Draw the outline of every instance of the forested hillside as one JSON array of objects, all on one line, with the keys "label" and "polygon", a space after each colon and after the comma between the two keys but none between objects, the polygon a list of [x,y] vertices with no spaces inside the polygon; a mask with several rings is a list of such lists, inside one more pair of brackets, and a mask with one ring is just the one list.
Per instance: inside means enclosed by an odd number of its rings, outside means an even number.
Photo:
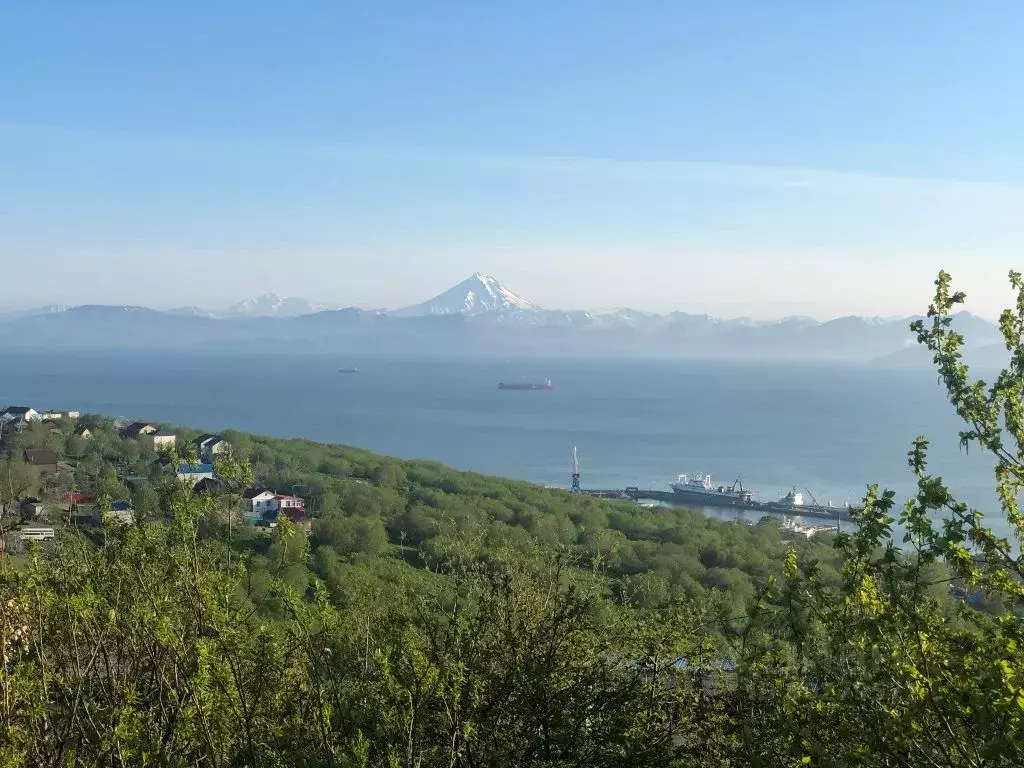
[{"label": "forested hillside", "polygon": [[[230,447],[212,456],[218,478],[196,487],[180,464],[197,465],[198,431],[174,429],[174,448],[158,452],[155,437],[122,435],[101,416],[31,425],[6,437],[0,480],[4,527],[29,508],[58,530],[54,542],[10,543],[0,563],[0,765],[584,766],[986,766],[1024,763],[1024,587],[1018,495],[1024,483],[1024,283],[1010,275],[1022,299],[1001,324],[1014,363],[991,387],[972,381],[959,356],[963,340],[950,326],[961,297],[942,273],[929,319],[915,326],[966,426],[964,440],[993,456],[997,504],[1017,538],[1000,539],[926,471],[927,441],[909,447],[920,493],[900,508],[891,493],[870,487],[852,535],[789,541],[773,522],[751,526],[711,521],[687,510],[642,507],[373,455],[357,449],[227,432],[220,436]],[[245,505],[253,486],[305,499],[307,509],[269,525],[246,522]],[[44,472],[23,460],[48,447],[59,453],[57,467]],[[62,506],[96,506],[95,518]]]},{"label": "forested hillside", "polygon": [[[766,519],[756,526],[718,522],[691,510],[666,507],[648,508],[545,488],[526,483],[456,471],[435,463],[391,459],[350,447],[256,436],[229,430],[220,436],[232,446],[233,473],[245,466],[246,484],[304,497],[313,522],[307,557],[299,558],[288,571],[296,590],[305,591],[319,577],[340,601],[345,593],[343,573],[393,583],[421,579],[420,571],[440,565],[452,540],[471,541],[484,552],[504,548],[526,552],[535,547],[567,554],[576,568],[601,581],[622,603],[657,608],[677,599],[714,599],[726,617],[743,613],[760,583],[779,571],[784,540],[777,520]],[[67,469],[22,490],[22,497],[43,492],[55,511],[71,488],[94,499],[129,500],[143,522],[167,520],[172,498],[184,491],[172,472],[201,432],[163,425],[177,436],[176,460],[160,455],[145,438],[122,436],[111,419],[89,415],[58,427],[35,422],[4,443],[8,458],[1,469],[17,475],[32,471],[18,462],[25,449],[54,448],[67,463]],[[266,535],[242,521],[242,489],[225,486],[209,491],[223,521],[232,518],[232,546],[248,559],[248,567],[258,572],[265,566]],[[839,562],[829,541],[800,539],[799,551],[824,563],[834,577]],[[84,427],[91,433],[87,440],[76,434]]]}]

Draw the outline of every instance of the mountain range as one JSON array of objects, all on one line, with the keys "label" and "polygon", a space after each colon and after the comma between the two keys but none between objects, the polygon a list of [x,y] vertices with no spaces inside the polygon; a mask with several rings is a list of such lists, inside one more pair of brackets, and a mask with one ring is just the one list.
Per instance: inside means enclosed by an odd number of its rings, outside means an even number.
[{"label": "mountain range", "polygon": [[[330,352],[339,354],[409,354],[515,356],[600,356],[820,362],[873,362],[894,367],[927,363],[908,327],[913,318],[844,317],[822,322],[801,316],[774,321],[731,319],[681,312],[654,314],[627,308],[594,312],[545,309],[516,294],[492,276],[476,273],[452,288],[420,304],[395,310],[329,309],[302,299],[266,294],[217,312],[185,307],[165,312],[136,306],[49,307],[0,315],[0,349],[194,349],[281,352]],[[999,331],[992,323],[963,312],[954,321],[976,349],[990,348],[986,360],[998,351]]]},{"label": "mountain range", "polygon": [[327,306],[313,303],[305,299],[294,297],[282,297],[275,293],[268,293],[260,296],[244,300],[228,308],[222,315],[228,316],[261,317],[292,317],[315,313],[326,310]]}]

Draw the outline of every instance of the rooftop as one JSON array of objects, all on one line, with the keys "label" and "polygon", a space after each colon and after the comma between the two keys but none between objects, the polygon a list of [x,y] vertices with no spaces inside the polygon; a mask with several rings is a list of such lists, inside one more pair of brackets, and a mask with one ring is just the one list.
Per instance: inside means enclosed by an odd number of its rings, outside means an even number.
[{"label": "rooftop", "polygon": [[207,464],[189,465],[185,463],[180,463],[178,469],[179,473],[186,474],[195,474],[212,473],[214,470],[213,465]]},{"label": "rooftop", "polygon": [[44,465],[57,464],[58,460],[58,456],[55,451],[48,449],[26,449],[24,452],[24,458],[27,463],[35,465]]},{"label": "rooftop", "polygon": [[155,430],[157,425],[147,422],[140,422],[136,421],[126,426],[121,430],[122,436],[133,437],[137,437],[145,430]]},{"label": "rooftop", "polygon": [[35,411],[33,408],[26,406],[9,406],[0,411],[1,414],[18,415],[24,415],[31,411]]}]

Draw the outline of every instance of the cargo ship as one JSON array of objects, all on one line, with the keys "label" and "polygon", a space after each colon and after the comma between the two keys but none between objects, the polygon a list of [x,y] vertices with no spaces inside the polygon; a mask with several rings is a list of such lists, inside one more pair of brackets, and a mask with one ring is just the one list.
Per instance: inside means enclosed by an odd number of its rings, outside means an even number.
[{"label": "cargo ship", "polygon": [[514,382],[510,383],[504,382],[498,382],[498,390],[553,390],[553,385],[550,379],[547,379],[542,382]]},{"label": "cargo ship", "polygon": [[736,480],[732,485],[728,486],[721,485],[715,486],[709,474],[699,473],[691,477],[685,474],[680,474],[676,482],[670,483],[670,487],[676,496],[684,500],[703,503],[712,506],[754,506],[756,502],[751,491],[744,489],[740,480]]},{"label": "cargo ship", "polygon": [[830,501],[824,505],[820,504],[811,496],[812,503],[807,505],[803,493],[794,488],[781,499],[775,502],[768,502],[762,505],[765,510],[798,515],[805,514],[821,517],[836,517],[849,519],[850,506],[848,504],[841,507],[833,506]]}]

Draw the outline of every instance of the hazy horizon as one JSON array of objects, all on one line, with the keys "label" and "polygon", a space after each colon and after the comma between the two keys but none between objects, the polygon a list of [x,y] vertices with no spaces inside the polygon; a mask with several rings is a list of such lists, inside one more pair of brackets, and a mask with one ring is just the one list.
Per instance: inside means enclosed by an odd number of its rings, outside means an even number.
[{"label": "hazy horizon", "polygon": [[[19,306],[0,303],[0,317],[56,307],[74,308],[84,306],[136,306],[165,312],[172,311],[197,310],[228,317],[239,305],[248,300],[267,298],[273,295],[282,300],[299,300],[309,302],[316,312],[353,308],[368,311],[396,312],[435,297],[454,284],[404,306],[384,307],[365,302],[343,305],[338,305],[313,300],[306,296],[283,295],[273,291],[237,299],[221,306],[203,306],[192,303],[162,306],[127,302],[114,303],[88,302],[65,304],[58,302],[34,305]],[[611,314],[622,311],[634,311],[652,315],[666,315],[675,312],[706,314],[726,320],[749,319],[760,322],[767,322],[804,317],[820,322],[852,316],[858,316],[886,321],[895,321],[924,313],[924,307],[917,311],[884,315],[877,315],[853,312],[841,315],[814,315],[796,312],[773,315],[738,315],[709,312],[692,312],[686,308],[660,310],[649,310],[634,306],[574,307],[542,306],[534,302],[536,309],[572,312],[587,312],[595,314]],[[968,308],[970,313],[992,322],[997,321],[997,316]],[[522,298],[530,300],[529,296],[516,292]]]},{"label": "hazy horizon", "polygon": [[548,4],[530,0],[513,8],[395,2],[367,7],[316,2],[286,7],[184,2],[162,7],[121,2],[96,7],[68,2],[8,8],[0,34],[0,90],[0,253],[9,290],[0,308],[11,312],[46,305],[117,304],[217,310],[270,291],[335,307],[398,308],[430,299],[478,270],[493,275],[522,296],[546,308],[589,310],[606,306],[755,318],[911,315],[926,309],[936,271],[945,267],[969,296],[968,310],[988,318],[1012,299],[1005,276],[1024,249],[1024,167],[1016,77],[1024,62],[1016,34],[1024,9],[1010,2],[982,7],[867,2],[844,8],[795,0],[774,6],[654,4],[643,9],[607,2]]}]

